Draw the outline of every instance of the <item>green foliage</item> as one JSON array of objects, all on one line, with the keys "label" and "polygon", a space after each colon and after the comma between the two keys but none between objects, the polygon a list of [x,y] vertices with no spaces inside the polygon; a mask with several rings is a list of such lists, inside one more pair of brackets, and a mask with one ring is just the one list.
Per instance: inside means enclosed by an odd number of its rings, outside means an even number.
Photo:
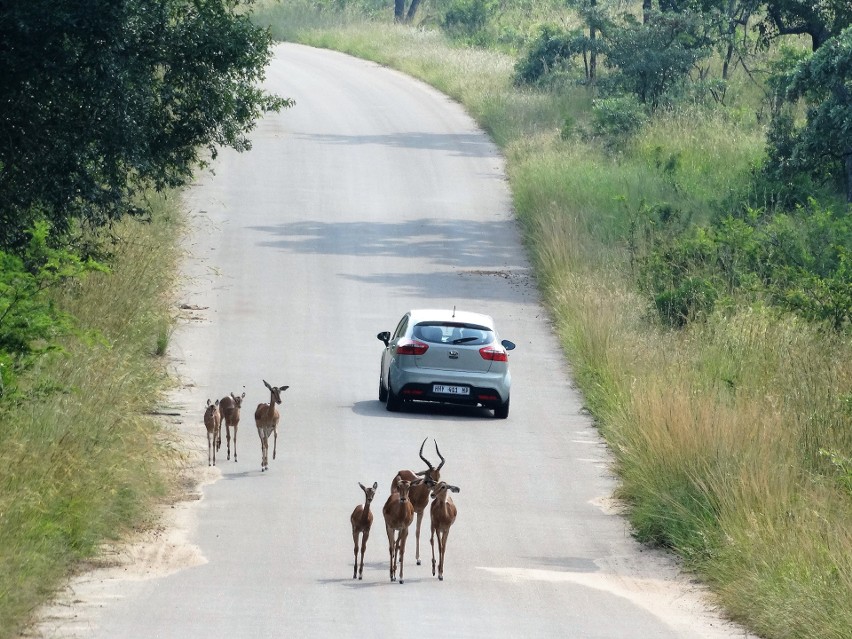
[{"label": "green foliage", "polygon": [[654,109],[660,106],[665,96],[683,83],[697,62],[711,55],[711,43],[704,31],[706,26],[702,15],[689,12],[656,14],[653,20],[643,24],[628,19],[623,26],[612,26],[607,35],[606,64],[613,72],[608,81],[610,91],[616,90],[633,94],[643,103]]},{"label": "green foliage", "polygon": [[0,248],[18,248],[26,242],[25,231],[40,215],[50,220],[55,232],[61,235],[77,217],[95,228],[136,209],[130,197],[149,185],[159,189],[186,184],[206,148],[213,156],[221,145],[243,150],[251,146],[247,134],[260,114],[290,104],[257,88],[270,54],[268,32],[253,25],[241,10],[242,0],[139,0],[78,2],[74,0],[11,0],[0,7],[0,203]]},{"label": "green foliage", "polygon": [[852,220],[846,215],[834,213],[811,201],[810,207],[798,209],[795,215],[778,212],[772,213],[751,209],[738,216],[730,215],[721,216],[708,227],[673,227],[676,216],[660,214],[666,207],[649,210],[636,224],[632,237],[642,236],[643,242],[634,239],[631,244],[641,288],[653,299],[661,320],[672,327],[681,327],[712,310],[719,299],[732,296],[748,299],[765,299],[785,311],[793,312],[810,321],[823,322],[838,330],[848,326],[852,318]]},{"label": "green foliage", "polygon": [[82,261],[76,254],[65,249],[52,248],[49,244],[49,225],[42,221],[29,231],[30,240],[21,255],[0,251],[0,396],[7,398],[14,393],[17,376],[36,362],[41,355],[57,348],[57,340],[73,329],[74,320],[54,304],[47,291],[94,270],[105,270],[101,265],[91,260]]},{"label": "green foliage", "polygon": [[687,227],[679,234],[675,229],[683,224],[682,214],[667,207],[658,207],[649,211],[649,220],[656,228],[644,231],[651,248],[650,252],[639,260],[639,278],[642,287],[651,297],[660,319],[670,327],[681,328],[697,318],[710,313],[721,294],[718,275],[713,269],[717,247],[713,237],[700,227]]},{"label": "green foliage", "polygon": [[491,0],[452,0],[446,9],[441,24],[443,29],[452,37],[469,41],[476,44],[483,44],[483,39],[482,35],[490,16],[496,8]]},{"label": "green foliage", "polygon": [[817,51],[829,39],[837,35],[846,28],[852,25],[852,4],[845,0],[822,0],[818,3],[807,0],[773,0],[765,2],[766,14],[758,26],[759,33],[765,42],[784,35],[807,35],[811,38],[812,50]]},{"label": "green foliage", "polygon": [[846,194],[847,202],[852,202],[852,94],[849,89],[852,84],[852,28],[848,28],[835,38],[830,39],[811,56],[799,62],[792,71],[775,79],[776,87],[785,103],[792,105],[803,99],[807,109],[806,123],[798,126],[789,109],[781,109],[776,115],[769,140],[771,160],[767,169],[779,183],[789,183],[801,175],[809,176],[817,181],[831,181],[841,187]]},{"label": "green foliage", "polygon": [[570,69],[573,64],[573,58],[589,50],[590,42],[579,29],[570,30],[556,25],[543,25],[540,29],[537,36],[516,63],[514,80],[517,85],[539,83],[548,76],[560,71]]},{"label": "green foliage", "polygon": [[611,140],[624,138],[637,132],[648,119],[646,107],[631,95],[623,95],[614,97],[602,98],[594,101],[592,111],[592,129],[598,135]]}]

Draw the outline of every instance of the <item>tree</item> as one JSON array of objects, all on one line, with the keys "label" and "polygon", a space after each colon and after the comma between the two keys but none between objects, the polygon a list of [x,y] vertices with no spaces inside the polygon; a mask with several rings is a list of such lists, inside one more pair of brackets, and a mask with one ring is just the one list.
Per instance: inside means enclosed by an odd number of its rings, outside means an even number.
[{"label": "tree", "polygon": [[789,152],[781,160],[788,162],[793,169],[805,171],[815,175],[839,175],[844,188],[847,203],[852,204],[852,96],[849,91],[852,84],[852,26],[838,36],[828,40],[812,55],[798,64],[782,85],[786,102],[790,104],[802,98],[807,106],[806,124],[791,131]]},{"label": "tree", "polygon": [[140,189],[174,187],[187,183],[206,149],[214,157],[219,146],[249,149],[248,133],[261,113],[291,104],[287,101],[267,94],[257,87],[270,56],[270,35],[250,22],[239,0],[5,0],[0,10],[0,249],[19,249],[27,244],[27,231],[37,219],[48,219],[56,234],[61,235],[75,218],[96,227],[133,211],[132,198]]},{"label": "tree", "polygon": [[686,11],[682,13],[656,13],[648,23],[640,24],[635,20],[629,20],[625,26],[609,29],[606,65],[614,70],[613,79],[618,87],[635,95],[644,104],[656,109],[665,94],[684,80],[699,60],[709,55],[711,42],[706,36],[705,25],[701,15]]},{"label": "tree", "polygon": [[763,38],[767,39],[781,35],[807,35],[811,37],[812,50],[816,51],[832,37],[837,35],[852,24],[852,4],[847,0],[822,0],[818,3],[811,0],[769,0],[765,3],[766,19],[761,23],[760,28]]},{"label": "tree", "polygon": [[406,12],[406,4],[405,0],[394,0],[394,21],[400,23],[410,23],[413,19],[419,7],[421,0],[412,0]]}]

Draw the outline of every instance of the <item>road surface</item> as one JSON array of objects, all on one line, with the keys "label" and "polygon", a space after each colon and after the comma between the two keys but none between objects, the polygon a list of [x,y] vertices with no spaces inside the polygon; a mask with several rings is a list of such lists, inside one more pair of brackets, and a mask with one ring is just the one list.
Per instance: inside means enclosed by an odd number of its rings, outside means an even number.
[{"label": "road surface", "polygon": [[[174,397],[192,458],[205,482],[196,501],[178,506],[167,528],[119,554],[117,566],[80,576],[39,627],[46,636],[101,638],[319,637],[570,637],[576,639],[725,639],[744,635],[712,612],[699,588],[679,574],[671,558],[636,545],[610,497],[614,487],[607,450],[586,413],[537,292],[514,219],[500,153],[457,104],[428,87],[397,72],[333,52],[288,44],[277,46],[267,77],[268,89],[296,100],[296,107],[263,119],[253,134],[254,150],[241,154],[225,150],[186,196],[192,224],[180,300],[187,307],[170,349],[182,385]],[[409,307],[453,307],[492,314],[502,337],[518,344],[510,357],[514,383],[510,418],[496,421],[488,411],[464,408],[417,408],[389,414],[378,401],[379,331],[390,330]],[[416,565],[414,526],[405,553],[405,585],[389,582],[388,544],[380,511],[398,469],[424,470],[417,448],[426,437],[425,454],[437,464],[433,438],[446,459],[441,477],[457,486],[458,519],[449,536],[444,582],[431,576],[428,514],[420,536],[423,565]],[[246,395],[238,441],[239,462],[225,460],[224,442],[215,469],[208,469],[203,405],[232,392]],[[262,382],[286,386],[276,457],[261,474],[259,442],[253,420],[254,407],[270,398]],[[363,581],[352,581],[353,547],[348,516],[374,481],[379,483]]]}]

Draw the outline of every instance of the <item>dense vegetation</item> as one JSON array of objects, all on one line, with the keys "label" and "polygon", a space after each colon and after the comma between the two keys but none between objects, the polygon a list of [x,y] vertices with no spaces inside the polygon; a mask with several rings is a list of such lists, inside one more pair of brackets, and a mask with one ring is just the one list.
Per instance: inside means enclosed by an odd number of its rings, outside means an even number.
[{"label": "dense vegetation", "polygon": [[399,68],[425,80],[462,102],[505,152],[517,212],[542,289],[587,402],[611,448],[636,537],[672,549],[712,588],[724,610],[760,636],[770,638],[852,637],[852,530],[852,347],[850,343],[851,241],[847,145],[850,141],[850,18],[848,2],[670,2],[653,3],[439,0],[419,4],[415,17],[394,20],[393,5],[366,0],[304,1],[285,5],[270,1],[255,16],[280,38],[338,49]]},{"label": "dense vegetation", "polygon": [[105,539],[119,536],[144,520],[153,500],[170,490],[166,469],[179,458],[150,414],[168,387],[162,361],[172,323],[169,292],[174,280],[179,222],[175,197],[164,201],[161,195],[190,181],[194,170],[222,146],[248,149],[247,134],[261,114],[290,104],[257,88],[270,55],[268,31],[251,24],[239,0],[10,0],[0,4],[0,418],[4,427],[0,460],[0,638],[16,636],[30,615],[81,559],[91,556]]}]

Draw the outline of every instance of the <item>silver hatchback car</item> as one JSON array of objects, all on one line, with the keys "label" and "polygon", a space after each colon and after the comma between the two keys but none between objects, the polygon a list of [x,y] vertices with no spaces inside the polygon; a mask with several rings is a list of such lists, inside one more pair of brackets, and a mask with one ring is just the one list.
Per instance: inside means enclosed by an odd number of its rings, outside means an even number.
[{"label": "silver hatchback car", "polygon": [[407,312],[401,319],[393,333],[385,330],[376,336],[385,346],[381,359],[379,387],[379,400],[385,402],[389,411],[399,411],[404,401],[422,401],[474,405],[479,405],[494,410],[494,417],[505,419],[509,414],[511,378],[508,363],[508,352],[516,347],[509,339],[500,341],[490,315],[453,310],[420,309]]}]

